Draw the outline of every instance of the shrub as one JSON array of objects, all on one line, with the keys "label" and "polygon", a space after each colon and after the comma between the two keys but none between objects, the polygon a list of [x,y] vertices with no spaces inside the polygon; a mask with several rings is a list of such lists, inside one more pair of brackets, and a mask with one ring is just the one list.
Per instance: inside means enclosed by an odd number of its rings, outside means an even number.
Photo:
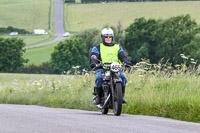
[{"label": "shrub", "polygon": [[7,39],[1,38],[0,39],[0,54],[1,52],[0,61],[0,72],[18,72],[22,68],[24,63],[28,62],[28,60],[23,58],[23,53],[26,51],[22,49],[25,45],[25,44],[22,39],[12,38]]},{"label": "shrub", "polygon": [[198,37],[194,38],[199,32],[200,34],[199,29],[197,23],[193,20],[191,20],[190,15],[183,15],[185,16],[180,16],[174,17],[164,20],[159,20],[151,19],[147,20],[144,18],[139,18],[134,21],[134,23],[129,26],[126,30],[125,44],[124,47],[127,50],[130,57],[133,62],[138,62],[141,58],[145,58],[150,59],[150,61],[154,63],[158,63],[162,58],[164,58],[165,63],[168,59],[173,65],[182,63],[182,60],[179,55],[182,54],[188,55],[192,55],[194,57],[198,57],[197,53],[198,54],[200,50],[199,39]]},{"label": "shrub", "polygon": [[61,73],[65,71],[71,71],[75,70],[72,68],[76,66],[80,66],[79,69],[80,70],[82,70],[84,68],[88,68],[89,66],[89,64],[87,58],[87,54],[86,47],[82,39],[75,37],[77,38],[72,38],[62,41],[55,47],[54,51],[51,55],[51,65],[54,72],[55,73]]},{"label": "shrub", "polygon": [[21,71],[21,73],[25,73],[40,74],[52,74],[53,72],[52,68],[51,67],[49,62],[45,62],[40,65],[39,66],[32,64],[23,68]]},{"label": "shrub", "polygon": [[13,32],[18,32],[20,34],[28,34],[29,32],[24,29],[20,29],[12,27],[13,26],[9,26],[6,28],[0,28],[0,34],[7,34]]}]

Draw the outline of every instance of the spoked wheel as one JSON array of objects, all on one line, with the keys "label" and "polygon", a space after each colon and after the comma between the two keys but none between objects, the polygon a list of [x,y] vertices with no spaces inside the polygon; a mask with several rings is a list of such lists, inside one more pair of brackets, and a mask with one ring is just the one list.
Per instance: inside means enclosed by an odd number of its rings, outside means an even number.
[{"label": "spoked wheel", "polygon": [[102,114],[107,114],[109,109],[110,108],[105,108],[101,110]]},{"label": "spoked wheel", "polygon": [[113,105],[114,115],[118,116],[121,115],[122,107],[122,87],[121,83],[116,83],[114,90]]}]

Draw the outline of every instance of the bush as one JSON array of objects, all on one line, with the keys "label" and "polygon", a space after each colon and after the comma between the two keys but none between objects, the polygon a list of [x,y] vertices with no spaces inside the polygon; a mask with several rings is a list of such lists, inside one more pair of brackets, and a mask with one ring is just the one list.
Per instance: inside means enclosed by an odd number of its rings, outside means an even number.
[{"label": "bush", "polygon": [[23,68],[21,71],[21,73],[25,73],[38,74],[53,74],[53,71],[51,67],[49,62],[45,62],[40,65],[39,66],[32,64]]},{"label": "bush", "polygon": [[85,44],[81,38],[71,38],[60,42],[55,48],[53,53],[51,55],[51,65],[54,72],[59,74],[65,71],[74,71],[73,67],[77,66],[81,66],[77,68],[79,69],[77,70],[81,70],[84,68],[88,68],[89,66],[89,64],[87,58],[87,53]]},{"label": "bush", "polygon": [[21,68],[22,68],[24,63],[28,62],[29,61],[23,58],[23,53],[26,51],[22,49],[25,45],[25,44],[22,39],[12,38],[7,39],[1,38],[0,39],[0,54],[1,52],[0,61],[0,72],[19,72]]},{"label": "bush", "polygon": [[[91,49],[98,44],[100,44],[102,40],[100,36],[100,31],[96,29],[88,29],[86,30],[85,30],[79,33],[76,37],[77,37],[81,38],[86,45],[86,50],[89,51],[93,50]],[[90,52],[88,54],[89,57]]]},{"label": "bush", "polygon": [[196,54],[200,53],[194,51],[200,51],[200,45],[198,37],[194,38],[199,32],[200,34],[199,29],[197,23],[193,20],[191,20],[190,15],[186,15],[184,16],[180,16],[174,17],[164,20],[159,20],[151,19],[147,20],[144,18],[139,18],[134,21],[134,23],[129,26],[126,30],[125,44],[124,47],[127,50],[130,57],[133,62],[138,62],[141,58],[145,58],[149,59],[153,63],[158,63],[164,57],[163,61],[165,62],[170,59],[171,64],[180,64],[182,61],[180,54],[191,55],[194,57],[198,57]]},{"label": "bush", "polygon": [[75,0],[65,0],[65,3],[75,3]]},{"label": "bush", "polygon": [[20,34],[29,34],[29,32],[24,29],[20,29],[12,27],[13,26],[9,26],[6,28],[0,28],[0,34],[7,34],[13,32],[18,32]]}]

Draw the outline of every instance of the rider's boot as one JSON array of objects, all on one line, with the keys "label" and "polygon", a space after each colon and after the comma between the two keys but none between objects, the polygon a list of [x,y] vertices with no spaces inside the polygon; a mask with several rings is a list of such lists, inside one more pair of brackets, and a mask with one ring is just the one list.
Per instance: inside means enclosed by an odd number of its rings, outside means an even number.
[{"label": "rider's boot", "polygon": [[93,101],[94,104],[96,105],[100,104],[101,100],[101,97],[103,92],[102,87],[94,87],[94,93],[96,96]]},{"label": "rider's boot", "polygon": [[124,98],[125,94],[125,86],[123,86],[122,89],[122,103],[127,103],[127,100]]}]

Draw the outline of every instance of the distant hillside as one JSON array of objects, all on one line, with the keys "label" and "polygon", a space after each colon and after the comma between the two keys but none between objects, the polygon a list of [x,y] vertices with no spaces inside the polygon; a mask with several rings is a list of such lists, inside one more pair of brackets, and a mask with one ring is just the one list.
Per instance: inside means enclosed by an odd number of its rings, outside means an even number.
[{"label": "distant hillside", "polygon": [[189,14],[191,15],[192,19],[195,19],[197,23],[200,23],[200,16],[199,14],[200,10],[199,6],[200,2],[198,1],[185,1],[183,2],[131,2],[111,3],[107,3],[85,4],[69,4],[68,3],[66,12],[67,16],[67,20],[66,20],[68,24],[69,30],[74,31],[78,31],[90,28],[96,28],[100,29],[106,24],[110,24],[116,26],[118,22],[119,20],[124,28],[125,28],[129,26],[133,22],[135,18],[144,17],[148,19],[150,18],[163,19],[169,18],[173,16],[175,16]]},{"label": "distant hillside", "polygon": [[11,26],[13,27],[27,30],[31,32],[34,29],[42,28],[43,29],[48,29],[49,27],[49,16],[50,4],[50,0],[0,0],[0,27],[5,27]]}]

